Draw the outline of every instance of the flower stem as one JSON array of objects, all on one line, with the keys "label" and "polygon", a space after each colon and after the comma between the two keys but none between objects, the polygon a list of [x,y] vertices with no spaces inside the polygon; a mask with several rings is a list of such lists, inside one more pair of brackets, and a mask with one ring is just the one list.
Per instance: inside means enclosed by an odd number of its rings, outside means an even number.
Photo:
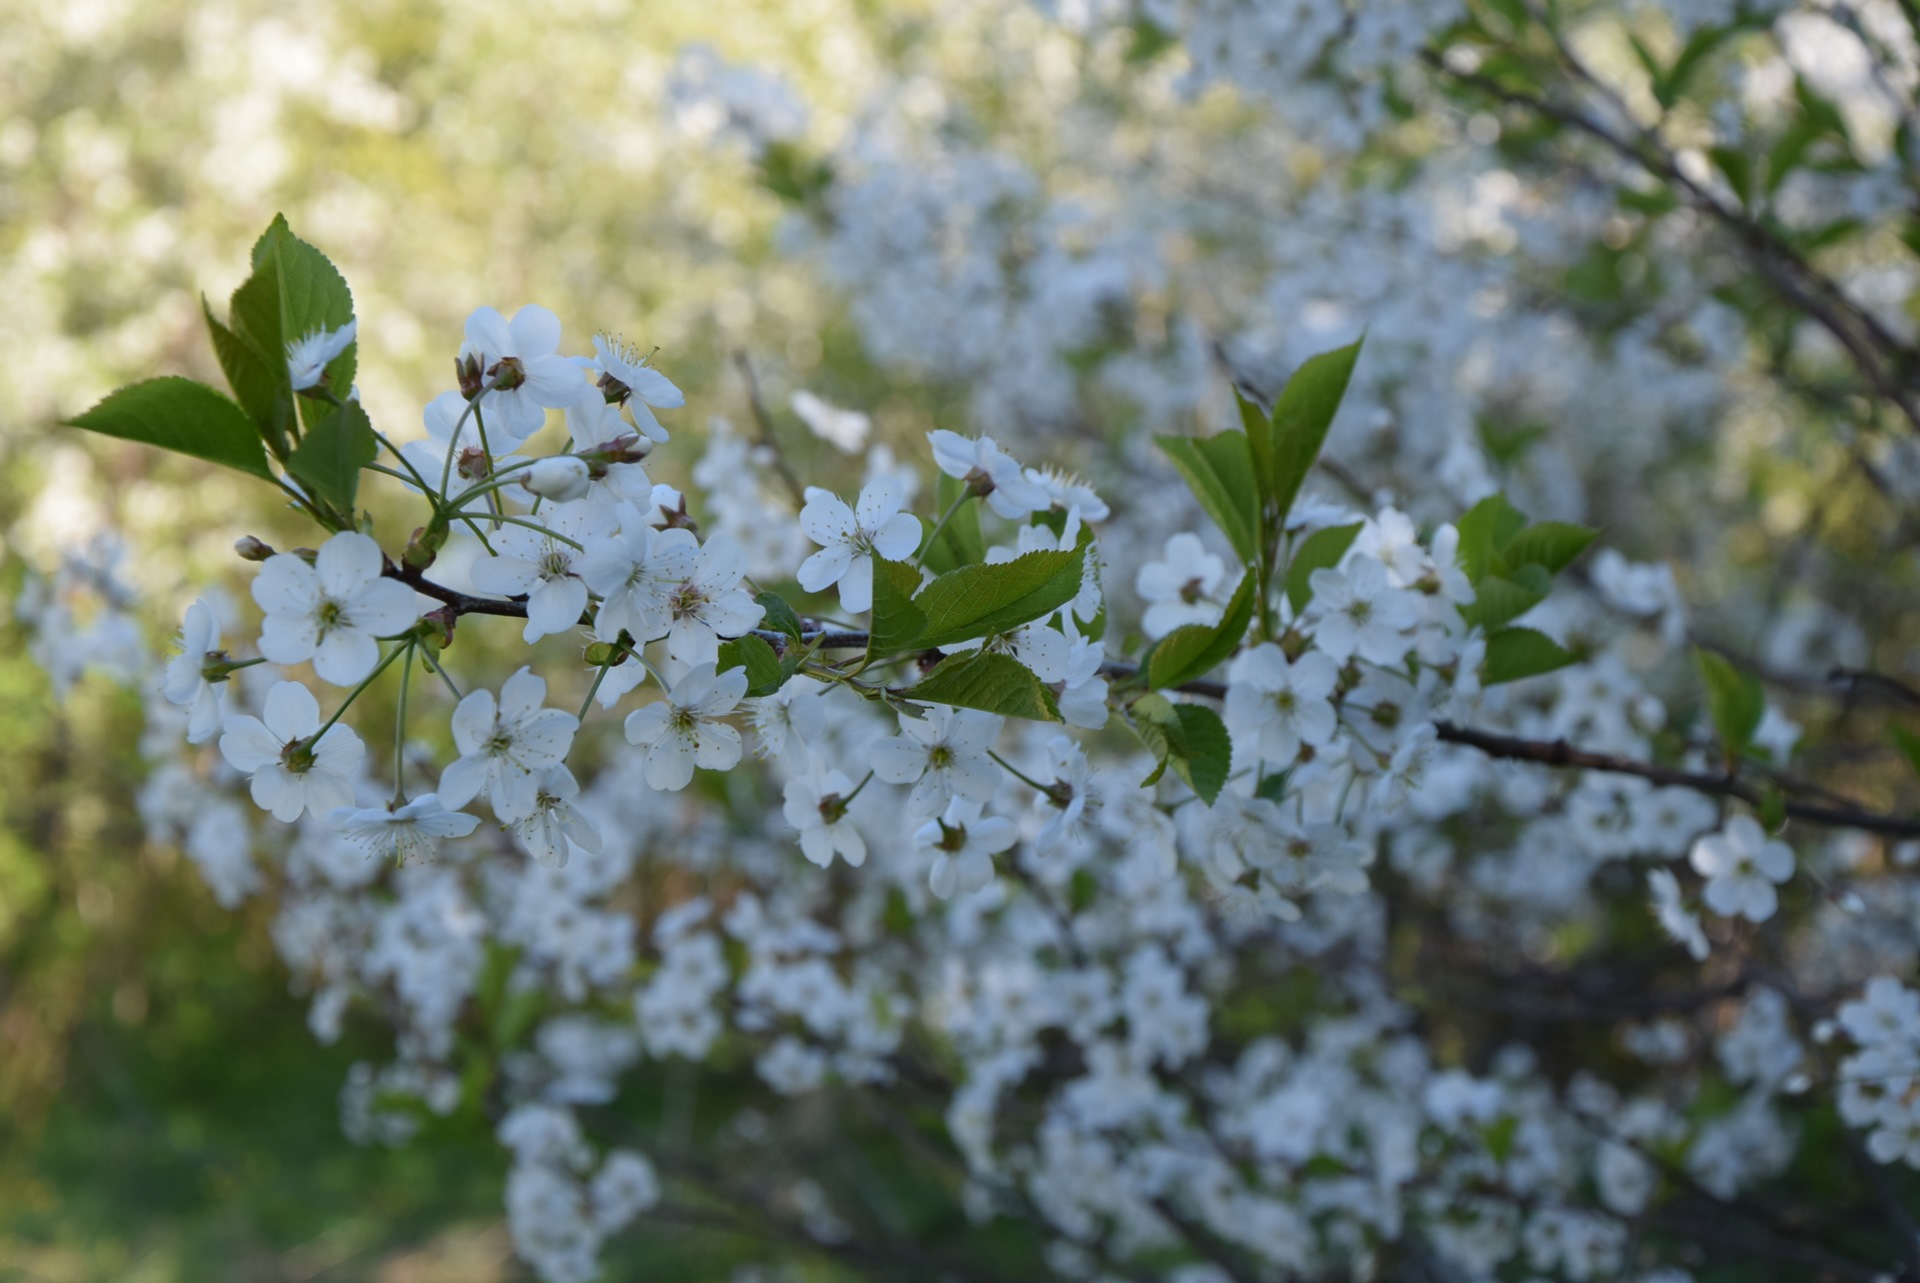
[{"label": "flower stem", "polygon": [[935,542],[964,503],[974,497],[971,490],[964,490],[945,511],[927,537],[919,552],[915,556],[913,564],[919,566],[925,554],[932,549]]},{"label": "flower stem", "polygon": [[1049,786],[1038,783],[993,751],[989,750],[987,755],[996,763],[1033,789],[1044,794],[1050,792]]},{"label": "flower stem", "polygon": [[404,750],[406,721],[410,691],[411,669],[411,654],[418,644],[417,640],[410,640],[405,648],[409,655],[402,663],[402,676],[396,718],[394,749],[395,788],[392,803],[396,808],[407,801],[404,787]]},{"label": "flower stem", "polygon": [[366,690],[393,661],[398,656],[412,650],[412,641],[396,647],[383,657],[373,670],[352,690],[332,716],[311,736],[307,738],[307,743],[313,744],[336,724],[359,695]]}]

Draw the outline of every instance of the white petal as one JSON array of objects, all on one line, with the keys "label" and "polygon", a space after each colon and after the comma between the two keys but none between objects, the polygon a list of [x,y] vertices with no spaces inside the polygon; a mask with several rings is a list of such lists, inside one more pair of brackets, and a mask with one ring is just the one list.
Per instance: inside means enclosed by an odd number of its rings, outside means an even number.
[{"label": "white petal", "polygon": [[314,569],[322,589],[328,596],[341,601],[349,600],[381,575],[382,557],[378,544],[370,537],[355,531],[337,533],[321,547],[316,558]]}]

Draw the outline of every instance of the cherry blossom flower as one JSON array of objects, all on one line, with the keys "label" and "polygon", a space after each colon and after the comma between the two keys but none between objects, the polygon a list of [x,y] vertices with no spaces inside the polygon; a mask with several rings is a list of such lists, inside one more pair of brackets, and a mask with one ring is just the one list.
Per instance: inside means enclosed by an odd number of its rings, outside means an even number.
[{"label": "cherry blossom flower", "polygon": [[476,563],[471,578],[479,590],[504,596],[526,595],[527,618],[522,637],[529,643],[576,626],[589,601],[588,585],[580,575],[589,548],[614,534],[614,519],[605,507],[590,502],[561,505],[546,517],[551,534],[517,525],[502,529],[495,537],[496,555]]},{"label": "cherry blossom flower", "polygon": [[804,591],[820,592],[838,582],[841,607],[851,613],[862,613],[872,608],[873,557],[899,561],[912,555],[922,538],[919,519],[901,511],[904,496],[897,482],[883,475],[867,483],[860,493],[857,508],[851,508],[833,492],[809,486],[799,520],[803,532],[822,548],[800,565],[796,578]]},{"label": "cherry blossom flower", "polygon": [[161,692],[170,703],[188,709],[187,741],[193,744],[203,743],[221,729],[225,682],[210,682],[205,675],[207,665],[226,659],[225,652],[221,650],[218,620],[211,606],[203,599],[197,599],[186,610],[180,636],[181,654],[167,663]]},{"label": "cherry blossom flower", "polygon": [[357,322],[351,319],[342,326],[333,330],[321,329],[287,343],[287,365],[293,391],[301,392],[316,386],[324,379],[326,367],[343,353],[354,342]]},{"label": "cherry blossom flower", "polygon": [[1338,669],[1332,660],[1317,650],[1308,650],[1290,664],[1283,650],[1273,643],[1263,643],[1236,656],[1229,668],[1224,717],[1236,749],[1250,750],[1267,762],[1282,768],[1293,766],[1302,745],[1322,747],[1332,739],[1338,721],[1330,698],[1338,682]]},{"label": "cherry blossom flower", "polygon": [[371,537],[352,531],[334,534],[320,549],[312,565],[293,553],[279,553],[267,559],[252,584],[252,596],[265,612],[259,645],[263,656],[278,664],[295,664],[311,659],[316,675],[335,685],[351,686],[365,679],[379,663],[378,637],[399,634],[419,617],[416,594],[405,584],[382,576],[383,558],[379,545]]},{"label": "cherry blossom flower", "polygon": [[479,818],[445,808],[437,794],[426,793],[405,803],[369,808],[341,807],[328,812],[327,822],[375,856],[404,863],[411,859],[432,859],[441,838],[464,837],[472,833],[479,823]]},{"label": "cherry blossom flower", "polygon": [[949,899],[956,890],[970,894],[994,880],[993,856],[1011,848],[1017,839],[1017,829],[1011,821],[1000,817],[981,818],[982,804],[962,798],[954,798],[938,819],[930,820],[914,831],[913,842],[919,848],[938,852],[929,872],[929,888],[940,899]]},{"label": "cherry blossom flower", "polygon": [[[492,455],[487,447],[499,448],[510,443],[491,437],[483,444],[477,420],[469,411],[469,402],[457,391],[446,391],[425,406],[422,416],[427,439],[411,441],[400,447],[404,457],[432,493],[451,498],[498,471],[525,463],[524,457],[508,453]],[[507,489],[515,498],[521,497],[515,486]],[[417,486],[419,482],[409,473],[408,480]]]},{"label": "cherry blossom flower", "polygon": [[763,618],[766,610],[738,585],[746,570],[746,556],[738,544],[727,535],[717,534],[700,547],[689,575],[667,593],[666,608],[671,621],[667,630],[668,657],[686,665],[713,665],[717,660],[720,639],[738,637],[755,627]]},{"label": "cherry blossom flower", "polygon": [[910,816],[932,816],[956,796],[983,803],[991,801],[998,780],[987,752],[1000,733],[1002,718],[981,711],[935,706],[921,718],[900,717],[901,735],[877,741],[872,750],[871,766],[876,776],[887,783],[913,785],[907,807]]},{"label": "cherry blossom flower", "polygon": [[581,385],[579,369],[571,359],[556,354],[561,336],[560,320],[548,309],[535,305],[521,307],[510,322],[494,307],[478,308],[468,317],[459,356],[462,364],[476,370],[480,382],[494,385],[481,399],[477,410],[492,441],[519,444],[546,424],[546,410],[562,408],[579,396]]},{"label": "cherry blossom flower", "polygon": [[1760,823],[1745,815],[1730,818],[1720,832],[1701,837],[1694,843],[1689,856],[1693,868],[1708,880],[1702,896],[1710,910],[1723,916],[1741,916],[1758,923],[1768,920],[1778,907],[1776,884],[1786,882],[1793,874],[1795,863],[1792,850],[1786,843],[1768,838]]},{"label": "cherry blossom flower", "polygon": [[540,864],[549,867],[563,867],[568,863],[570,843],[589,853],[600,852],[602,845],[599,833],[573,803],[581,791],[575,778],[565,765],[557,763],[541,772],[533,811],[509,826],[515,835]]},{"label": "cherry blossom flower", "polygon": [[589,390],[583,398],[566,406],[566,421],[574,457],[588,470],[586,494],[611,506],[625,501],[641,508],[649,504],[654,486],[642,462],[652,452],[653,440],[627,421],[617,406],[608,403]]},{"label": "cherry blossom flower", "polygon": [[643,777],[650,788],[675,792],[691,782],[695,766],[711,770],[728,770],[738,763],[743,753],[739,732],[718,720],[732,712],[746,692],[748,681],[744,669],[734,668],[717,674],[712,662],[695,666],[676,682],[667,698],[631,713],[624,724],[627,742],[647,749]]},{"label": "cherry blossom flower", "polygon": [[1315,569],[1310,578],[1312,598],[1304,614],[1317,646],[1342,665],[1355,656],[1377,665],[1400,665],[1412,643],[1407,634],[1419,622],[1421,611],[1417,595],[1391,586],[1385,564],[1370,556],[1356,556],[1348,560],[1345,569]]},{"label": "cherry blossom flower", "polygon": [[461,756],[444,770],[438,795],[442,804],[456,810],[484,793],[501,821],[510,825],[531,815],[538,804],[539,786],[547,769],[563,762],[579,724],[574,714],[544,707],[546,681],[524,666],[504,682],[497,705],[492,692],[482,689],[469,692],[456,707],[452,719],[452,734]]},{"label": "cherry blossom flower", "polygon": [[322,733],[318,702],[306,687],[296,682],[279,682],[268,692],[260,719],[245,714],[228,717],[219,745],[223,757],[237,770],[250,775],[250,794],[257,805],[288,824],[308,810],[320,815],[352,803],[354,782],[366,749],[352,728],[337,722]]},{"label": "cherry blossom flower", "polygon": [[858,867],[865,862],[867,851],[865,840],[848,815],[847,807],[856,789],[849,777],[837,770],[821,770],[816,767],[807,777],[791,779],[784,787],[783,815],[799,833],[802,852],[809,861],[823,868],[829,867],[837,853],[849,866]]},{"label": "cherry blossom flower", "polygon": [[607,402],[626,406],[644,434],[660,444],[670,439],[651,412],[650,407],[666,409],[684,407],[685,395],[661,373],[648,365],[637,349],[614,336],[597,333],[592,340],[596,355],[591,358],[574,358],[576,364],[598,376],[595,382]]},{"label": "cherry blossom flower", "polygon": [[1227,588],[1226,567],[1221,558],[1206,551],[1198,536],[1186,531],[1167,538],[1162,559],[1143,563],[1135,579],[1136,592],[1148,604],[1141,627],[1148,637],[1155,640],[1187,624],[1217,624],[1225,608],[1223,595]]},{"label": "cherry blossom flower", "polygon": [[578,562],[577,570],[588,586],[603,598],[595,619],[595,637],[604,641],[616,641],[623,632],[641,644],[665,636],[674,622],[671,604],[674,591],[693,576],[701,548],[695,535],[686,529],[656,529],[632,505],[620,509],[620,530],[614,538],[597,541]]},{"label": "cherry blossom flower", "polygon": [[1053,500],[1046,488],[1027,479],[1018,463],[999,449],[992,437],[966,438],[949,430],[939,429],[928,434],[936,466],[947,475],[965,481],[974,493],[983,497],[996,514],[1008,520],[1016,520],[1051,507]]}]

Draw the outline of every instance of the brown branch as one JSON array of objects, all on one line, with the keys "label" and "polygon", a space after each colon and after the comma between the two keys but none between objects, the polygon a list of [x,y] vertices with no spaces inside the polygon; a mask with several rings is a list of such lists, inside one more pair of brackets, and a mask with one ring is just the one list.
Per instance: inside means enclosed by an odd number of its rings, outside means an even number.
[{"label": "brown branch", "polygon": [[[1819,323],[1846,351],[1874,391],[1895,405],[1914,428],[1920,431],[1920,405],[1909,395],[1902,373],[1913,365],[1914,353],[1777,234],[1739,209],[1730,207],[1684,174],[1677,160],[1652,131],[1638,126],[1639,140],[1624,136],[1582,111],[1505,85],[1485,74],[1451,68],[1440,53],[1426,49],[1421,58],[1437,73],[1506,105],[1516,106],[1590,137],[1678,192],[1690,207],[1726,228],[1782,296]],[[1605,91],[1582,65],[1574,65],[1575,75]]]}]

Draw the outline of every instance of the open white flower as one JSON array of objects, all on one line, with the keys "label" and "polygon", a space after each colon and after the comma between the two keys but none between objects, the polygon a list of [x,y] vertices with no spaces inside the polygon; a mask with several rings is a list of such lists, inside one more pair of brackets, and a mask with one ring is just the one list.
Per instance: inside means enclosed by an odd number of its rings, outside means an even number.
[{"label": "open white flower", "polygon": [[699,549],[689,576],[670,591],[666,602],[671,621],[667,631],[667,648],[670,659],[694,666],[716,664],[720,639],[739,637],[759,624],[766,611],[738,586],[747,569],[745,551],[731,537],[718,533]]},{"label": "open white flower", "polygon": [[351,728],[337,722],[314,740],[321,727],[318,703],[312,693],[298,682],[279,682],[268,692],[260,719],[245,714],[229,717],[218,747],[231,766],[250,775],[250,792],[255,803],[283,822],[292,822],[309,809],[318,815],[352,803],[354,779],[364,756],[364,745]]},{"label": "open white flower", "polygon": [[507,596],[526,595],[527,619],[522,635],[527,642],[575,628],[588,603],[588,586],[580,574],[589,549],[612,536],[615,522],[603,505],[582,502],[561,505],[544,516],[551,534],[523,526],[506,527],[495,536],[497,555],[478,562],[472,569],[473,584],[482,591]]},{"label": "open white flower", "polygon": [[562,331],[557,316],[545,307],[529,305],[518,310],[510,322],[492,306],[476,309],[468,318],[459,358],[476,363],[481,379],[495,386],[481,397],[478,412],[494,445],[521,443],[545,424],[547,410],[565,407],[580,394],[582,378],[574,361],[556,354]]},{"label": "open white flower", "polygon": [[378,544],[368,536],[352,531],[335,534],[320,549],[312,565],[293,553],[279,553],[267,559],[252,586],[252,596],[265,612],[259,645],[262,655],[278,664],[295,664],[311,659],[317,676],[336,685],[351,686],[367,678],[379,661],[378,637],[396,635],[411,626],[419,616],[416,594],[405,584],[382,576],[383,558]]},{"label": "open white flower", "polygon": [[354,342],[357,322],[351,319],[338,329],[320,329],[287,343],[287,362],[292,388],[296,393],[318,385],[325,376],[326,367],[343,353]]},{"label": "open white flower", "polygon": [[648,749],[642,777],[651,788],[675,792],[690,783],[695,767],[725,771],[738,763],[743,752],[739,731],[717,720],[732,712],[746,692],[748,681],[744,668],[734,668],[718,674],[709,662],[691,669],[675,684],[667,699],[634,711],[625,721],[625,735],[629,742]]},{"label": "open white flower", "polygon": [[615,641],[624,630],[635,642],[644,643],[665,636],[673,623],[672,596],[678,587],[692,578],[701,548],[692,532],[681,528],[657,529],[645,520],[640,509],[627,504],[620,509],[620,533],[613,538],[597,541],[577,563],[577,572],[602,600],[595,621],[595,637],[604,641]]},{"label": "open white flower", "polygon": [[574,804],[580,790],[576,779],[564,765],[556,764],[547,768],[540,778],[533,811],[510,826],[515,835],[540,864],[550,867],[564,867],[569,860],[569,842],[590,853],[600,852],[602,844],[599,833]]},{"label": "open white flower", "polygon": [[444,770],[438,795],[443,804],[457,810],[484,792],[501,822],[511,824],[530,816],[537,807],[539,784],[548,768],[562,763],[579,723],[572,713],[543,707],[546,682],[523,667],[504,683],[497,706],[492,692],[482,689],[469,692],[455,709],[452,720],[453,739],[462,756]]},{"label": "open white flower", "polygon": [[1186,624],[1216,624],[1223,614],[1228,583],[1225,562],[1206,550],[1198,535],[1182,531],[1166,539],[1162,559],[1143,563],[1136,576],[1136,591],[1148,605],[1142,619],[1142,629],[1150,639],[1158,639]]},{"label": "open white flower", "polygon": [[822,548],[802,562],[796,578],[804,591],[820,592],[838,582],[841,607],[849,613],[863,613],[872,607],[873,557],[899,561],[911,556],[921,540],[919,519],[901,511],[904,497],[898,481],[884,474],[865,484],[854,509],[829,490],[809,486],[799,520],[803,532]]},{"label": "open white flower", "polygon": [[1027,479],[1018,462],[1002,451],[991,437],[967,438],[943,428],[927,434],[937,467],[949,476],[965,481],[1002,518],[1016,520],[1051,507],[1054,499],[1045,487]]},{"label": "open white flower", "polygon": [[1402,664],[1411,645],[1408,633],[1419,622],[1421,611],[1417,595],[1391,585],[1386,566],[1374,556],[1352,556],[1344,570],[1316,569],[1310,577],[1312,598],[1304,614],[1319,647],[1340,664],[1357,655],[1367,662],[1383,666]]},{"label": "open white flower", "polygon": [[1309,650],[1290,664],[1283,650],[1273,643],[1263,643],[1237,656],[1229,667],[1224,717],[1236,749],[1250,750],[1282,770],[1293,765],[1302,745],[1325,746],[1332,738],[1338,721],[1330,699],[1339,678],[1334,662],[1318,651]]},{"label": "open white flower", "polygon": [[1715,914],[1745,917],[1754,922],[1767,921],[1778,907],[1776,885],[1791,878],[1795,863],[1792,850],[1786,843],[1768,838],[1760,823],[1745,815],[1730,818],[1720,832],[1698,838],[1690,851],[1690,861],[1695,870],[1708,879],[1702,898]]},{"label": "open white flower", "polygon": [[221,649],[218,619],[205,599],[198,599],[186,609],[180,636],[182,654],[167,662],[161,692],[170,703],[188,709],[187,741],[198,745],[211,738],[221,728],[225,682],[212,682],[204,675],[208,663],[226,659]]},{"label": "open white flower", "polygon": [[983,711],[934,706],[921,718],[900,717],[901,735],[880,740],[873,746],[871,764],[875,776],[888,783],[914,785],[908,799],[908,813],[915,816],[932,816],[956,796],[983,803],[991,800],[999,780],[987,752],[1000,733],[1002,718]]},{"label": "open white flower", "polygon": [[653,440],[664,443],[669,437],[648,408],[677,408],[685,405],[685,395],[662,374],[648,365],[637,349],[612,336],[597,333],[592,340],[596,355],[591,358],[575,358],[575,363],[597,376],[596,383],[606,400],[627,406],[645,433]]},{"label": "open white flower", "polygon": [[329,812],[327,821],[371,855],[404,863],[410,859],[432,859],[441,838],[469,836],[478,825],[479,818],[457,811],[448,811],[435,793],[426,793],[404,804],[367,808],[341,807]]},{"label": "open white flower", "polygon": [[644,508],[651,499],[653,484],[642,462],[652,450],[653,441],[627,420],[618,409],[589,388],[581,399],[565,407],[566,421],[574,455],[587,470],[586,496],[611,506],[625,501]]},{"label": "open white flower", "polygon": [[837,770],[822,771],[817,766],[807,777],[790,780],[784,787],[783,815],[799,832],[802,852],[809,861],[823,868],[829,867],[837,853],[850,866],[858,867],[864,863],[867,853],[866,842],[848,815],[847,806],[856,789],[848,776]]},{"label": "open white flower", "polygon": [[977,802],[957,798],[950,802],[941,816],[924,824],[912,835],[915,846],[938,852],[929,872],[930,891],[939,899],[949,899],[956,890],[966,893],[977,891],[993,880],[994,872],[993,856],[1012,848],[1018,833],[1012,821],[999,817],[981,818],[982,806]]}]

